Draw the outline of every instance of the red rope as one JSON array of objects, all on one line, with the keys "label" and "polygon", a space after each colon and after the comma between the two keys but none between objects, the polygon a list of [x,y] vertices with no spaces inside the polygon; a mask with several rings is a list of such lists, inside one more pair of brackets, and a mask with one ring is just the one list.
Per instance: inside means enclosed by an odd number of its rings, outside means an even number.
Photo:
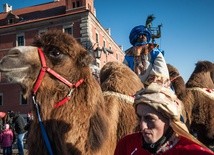
[{"label": "red rope", "polygon": [[65,97],[60,101],[53,106],[56,108],[62,106],[64,104],[69,101],[71,97],[70,97],[74,89],[75,88],[76,88],[84,82],[84,81],[85,80],[81,79],[74,84],[71,83],[63,77],[50,68],[46,66],[46,63],[44,54],[41,48],[38,48],[38,52],[40,59],[42,67],[35,83],[33,89],[33,95],[35,95],[39,88],[46,72],[47,72],[51,74],[59,80],[71,88],[71,89],[67,96]]}]

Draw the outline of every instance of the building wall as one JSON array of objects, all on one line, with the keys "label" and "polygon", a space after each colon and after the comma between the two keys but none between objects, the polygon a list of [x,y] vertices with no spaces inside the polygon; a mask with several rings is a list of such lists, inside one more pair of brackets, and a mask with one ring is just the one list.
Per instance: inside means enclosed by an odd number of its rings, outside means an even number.
[{"label": "building wall", "polygon": [[11,110],[25,114],[29,112],[32,107],[32,102],[31,104],[30,99],[26,99],[28,100],[27,104],[23,104],[22,102],[21,91],[22,93],[20,86],[17,84],[13,84],[5,83],[0,85],[0,94],[1,94],[3,99],[2,106],[0,106],[0,111],[2,111],[6,112],[10,110]]},{"label": "building wall", "polygon": [[[28,21],[19,22],[11,25],[0,26],[0,58],[4,56],[10,48],[17,46],[16,36],[23,33],[25,40],[25,46],[31,45],[33,41],[34,37],[45,31],[50,30],[58,29],[63,30],[63,28],[70,26],[73,28],[73,35],[81,45],[82,44],[93,56],[94,54],[94,50],[98,47],[104,47],[103,41],[105,41],[105,47],[112,50],[113,54],[109,53],[105,53],[103,51],[100,59],[95,59],[94,64],[101,68],[104,64],[110,61],[116,61],[123,62],[124,54],[122,50],[111,37],[107,30],[101,25],[96,17],[95,9],[93,6],[93,0],[82,0],[84,7],[76,8],[71,7],[73,2],[77,2],[74,0],[62,0],[67,4],[65,14],[57,15],[53,17],[37,19],[33,19]],[[0,87],[0,94],[3,94],[3,104],[0,108],[0,111],[5,111],[9,110],[18,111],[23,114],[26,114],[32,108],[31,99],[27,99],[28,104],[24,105],[20,104],[20,95],[22,91],[18,84],[10,84],[5,81],[4,77],[1,76]],[[98,43],[96,40],[96,33],[99,37]],[[24,9],[27,10],[27,8]],[[35,15],[35,13],[32,14]]]}]

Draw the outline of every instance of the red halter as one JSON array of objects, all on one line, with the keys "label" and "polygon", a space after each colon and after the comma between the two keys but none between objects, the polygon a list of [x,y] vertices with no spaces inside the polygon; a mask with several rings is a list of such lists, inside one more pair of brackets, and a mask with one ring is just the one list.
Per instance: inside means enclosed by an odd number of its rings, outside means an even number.
[{"label": "red halter", "polygon": [[179,75],[176,76],[170,80],[171,82],[175,81],[178,77],[182,77]]},{"label": "red halter", "polygon": [[68,101],[70,100],[71,95],[75,88],[76,88],[81,84],[82,84],[84,80],[82,79],[81,79],[77,82],[74,84],[71,83],[67,80],[61,76],[53,70],[51,68],[47,67],[44,54],[41,48],[38,48],[38,52],[39,54],[42,67],[35,83],[33,89],[33,95],[36,95],[36,93],[38,89],[41,84],[43,78],[46,72],[50,73],[51,74],[57,78],[59,80],[65,84],[69,87],[71,88],[67,96],[63,99],[54,105],[55,109],[56,108],[62,105]]}]

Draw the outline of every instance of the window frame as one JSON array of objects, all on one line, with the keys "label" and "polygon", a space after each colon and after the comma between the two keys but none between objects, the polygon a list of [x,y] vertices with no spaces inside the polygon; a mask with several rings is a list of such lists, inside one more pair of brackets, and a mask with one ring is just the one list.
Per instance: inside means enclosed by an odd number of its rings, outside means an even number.
[{"label": "window frame", "polygon": [[3,100],[3,93],[0,93],[0,106],[3,106],[4,105]]},{"label": "window frame", "polygon": [[23,94],[24,93],[20,92],[20,105],[27,105],[28,103],[28,99],[26,97],[26,100],[23,96]]},{"label": "window frame", "polygon": [[[73,28],[73,24],[69,25],[67,25],[63,26],[63,32],[71,35],[73,36],[73,31],[74,33]],[[71,32],[69,34],[67,30],[67,32],[66,32],[66,29],[71,29]]]},{"label": "window frame", "polygon": [[[17,34],[16,37],[16,46],[25,46],[25,37],[24,33],[19,33],[21,34]],[[23,41],[21,43],[23,44],[20,44],[19,39],[21,37],[23,37]]]}]

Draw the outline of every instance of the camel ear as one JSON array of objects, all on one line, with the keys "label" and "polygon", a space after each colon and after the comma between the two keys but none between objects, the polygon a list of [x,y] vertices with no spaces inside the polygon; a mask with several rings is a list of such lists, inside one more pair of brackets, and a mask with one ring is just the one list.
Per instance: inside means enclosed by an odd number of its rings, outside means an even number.
[{"label": "camel ear", "polygon": [[91,64],[93,60],[93,57],[86,51],[82,52],[81,52],[77,62],[78,64],[78,66],[85,67],[85,66],[89,66],[89,64]]}]

